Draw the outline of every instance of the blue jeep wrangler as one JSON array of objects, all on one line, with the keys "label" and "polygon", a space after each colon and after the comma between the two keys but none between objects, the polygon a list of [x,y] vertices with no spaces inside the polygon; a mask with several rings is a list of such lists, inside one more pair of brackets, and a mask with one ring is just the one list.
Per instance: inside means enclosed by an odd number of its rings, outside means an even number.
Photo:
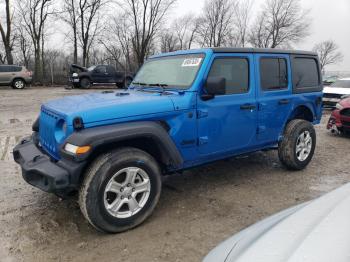
[{"label": "blue jeep wrangler", "polygon": [[39,118],[33,125],[33,134],[14,148],[14,160],[21,165],[23,177],[28,183],[43,190],[62,196],[78,190],[81,210],[85,217],[95,228],[107,232],[121,232],[139,225],[152,213],[160,197],[162,176],[221,159],[260,150],[278,148],[280,161],[289,169],[300,170],[307,166],[313,155],[317,138],[313,126],[319,123],[322,115],[322,84],[317,54],[309,52],[265,49],[209,48],[196,50],[181,51],[153,56],[142,67],[127,91],[109,91],[68,97],[47,102],[42,106]]}]

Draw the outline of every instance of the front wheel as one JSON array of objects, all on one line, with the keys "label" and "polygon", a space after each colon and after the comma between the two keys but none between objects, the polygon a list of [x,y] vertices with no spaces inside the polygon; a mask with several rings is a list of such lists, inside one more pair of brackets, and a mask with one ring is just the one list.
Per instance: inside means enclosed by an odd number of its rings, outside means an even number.
[{"label": "front wheel", "polygon": [[79,199],[80,207],[85,218],[97,229],[105,232],[114,233],[125,231],[137,226],[150,216],[156,205],[159,199],[161,191],[161,174],[159,166],[153,157],[144,151],[134,148],[122,148],[100,156],[95,160],[87,171],[86,175],[80,190]]},{"label": "front wheel", "polygon": [[284,132],[283,139],[280,141],[278,151],[281,162],[288,168],[294,170],[299,170],[304,169],[308,165],[312,158],[314,153],[316,142],[316,135],[315,130],[313,126],[310,122],[300,119],[296,119],[289,122]]},{"label": "front wheel", "polygon": [[82,78],[80,81],[80,87],[84,89],[89,89],[91,87],[91,83],[90,79],[89,79],[85,77],[86,78]]}]

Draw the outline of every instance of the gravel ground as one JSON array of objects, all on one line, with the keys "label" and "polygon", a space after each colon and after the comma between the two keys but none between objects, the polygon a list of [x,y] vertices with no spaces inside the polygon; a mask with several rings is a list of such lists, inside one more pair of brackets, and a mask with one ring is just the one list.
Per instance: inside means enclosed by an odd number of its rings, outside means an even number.
[{"label": "gravel ground", "polygon": [[183,174],[166,177],[160,201],[152,217],[136,229],[121,234],[111,235],[96,232],[85,220],[80,212],[76,197],[66,200],[61,200],[55,196],[41,191],[25,183],[21,177],[19,168],[12,159],[11,151],[17,140],[31,132],[31,125],[38,114],[41,103],[49,99],[97,90],[66,90],[62,88],[33,88],[19,91],[0,87],[0,185],[0,261],[144,261],[200,261],[213,247],[226,238],[253,223],[280,210],[322,195],[341,185],[350,181],[349,156],[350,138],[331,134],[324,128],[330,112],[325,112],[322,124],[316,127],[318,142],[313,160],[305,171],[289,172],[281,166],[276,151],[260,152],[251,155],[218,162],[188,171]]}]

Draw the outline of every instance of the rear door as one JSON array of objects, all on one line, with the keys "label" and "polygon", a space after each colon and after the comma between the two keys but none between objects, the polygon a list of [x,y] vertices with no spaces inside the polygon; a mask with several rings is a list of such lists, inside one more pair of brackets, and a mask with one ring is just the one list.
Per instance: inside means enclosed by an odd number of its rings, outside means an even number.
[{"label": "rear door", "polygon": [[201,155],[213,158],[238,152],[242,150],[247,150],[252,144],[255,139],[256,133],[257,113],[256,108],[254,72],[253,54],[214,54],[205,77],[224,77],[226,80],[226,95],[216,95],[213,99],[205,101],[199,95],[197,101],[197,109],[198,141],[199,151]]},{"label": "rear door", "polygon": [[292,93],[292,84],[290,59],[289,55],[281,54],[282,55],[274,54],[255,54],[258,76],[257,83],[258,89],[257,87],[258,117],[258,124],[257,135],[258,143],[263,144],[268,144],[277,142],[286,121],[291,112],[293,106]]}]

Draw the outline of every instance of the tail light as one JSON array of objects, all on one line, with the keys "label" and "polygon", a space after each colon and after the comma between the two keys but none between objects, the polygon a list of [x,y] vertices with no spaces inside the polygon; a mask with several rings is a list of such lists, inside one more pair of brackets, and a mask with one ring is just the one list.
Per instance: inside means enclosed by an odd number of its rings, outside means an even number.
[{"label": "tail light", "polygon": [[29,77],[32,77],[33,73],[33,72],[28,70],[24,73]]}]

